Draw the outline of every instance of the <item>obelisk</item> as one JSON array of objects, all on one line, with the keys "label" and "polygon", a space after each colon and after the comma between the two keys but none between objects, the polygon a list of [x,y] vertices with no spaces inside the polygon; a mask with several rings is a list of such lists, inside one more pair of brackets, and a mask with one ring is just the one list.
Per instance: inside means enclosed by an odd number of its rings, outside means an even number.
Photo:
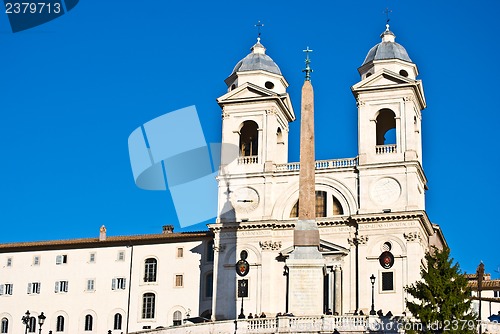
[{"label": "obelisk", "polygon": [[305,79],[302,89],[301,116],[300,149],[299,199],[299,217],[294,229],[294,249],[286,263],[289,269],[289,310],[295,315],[323,315],[323,274],[324,260],[319,250],[320,241],[318,228],[316,223],[315,204],[315,165],[314,142],[314,98],[313,89],[310,79],[311,72],[309,54],[312,50],[307,49],[303,51],[307,54],[306,58]]}]

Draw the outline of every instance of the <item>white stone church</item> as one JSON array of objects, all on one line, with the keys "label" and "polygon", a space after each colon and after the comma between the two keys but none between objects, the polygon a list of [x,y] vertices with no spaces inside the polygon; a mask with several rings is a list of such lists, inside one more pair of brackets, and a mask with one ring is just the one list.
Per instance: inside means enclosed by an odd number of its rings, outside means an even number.
[{"label": "white stone church", "polygon": [[[293,230],[297,221],[300,163],[288,162],[289,124],[297,118],[287,91],[288,84],[279,67],[266,53],[259,39],[247,56],[237,63],[231,74],[225,81],[229,90],[217,100],[222,110],[222,144],[239,148],[237,152],[222,151],[222,163],[218,178],[218,216],[207,232],[175,233],[167,227],[159,234],[140,236],[107,237],[105,228],[101,229],[100,238],[7,244],[0,245],[0,333],[38,332],[38,316],[44,311],[43,333],[126,333],[182,324],[185,319],[200,316],[217,321],[237,319],[240,313],[275,317],[279,312],[302,316],[289,305],[290,289],[287,260],[293,249]],[[315,179],[316,201],[316,221],[320,235],[320,251],[324,261],[321,285],[309,287],[319,292],[323,313],[342,316],[369,314],[372,309],[372,290],[375,310],[399,316],[405,312],[405,286],[418,280],[425,253],[431,246],[442,247],[446,242],[439,227],[431,222],[425,210],[426,177],[422,165],[422,112],[426,106],[422,82],[417,79],[418,70],[403,46],[395,42],[395,35],[387,28],[381,35],[382,41],[370,49],[359,70],[360,80],[351,88],[358,108],[358,156],[332,160],[316,161]],[[243,257],[249,264],[248,275],[239,277],[234,266]],[[246,279],[246,294],[238,298],[238,285]],[[31,313],[26,325],[20,320],[28,308]]]}]

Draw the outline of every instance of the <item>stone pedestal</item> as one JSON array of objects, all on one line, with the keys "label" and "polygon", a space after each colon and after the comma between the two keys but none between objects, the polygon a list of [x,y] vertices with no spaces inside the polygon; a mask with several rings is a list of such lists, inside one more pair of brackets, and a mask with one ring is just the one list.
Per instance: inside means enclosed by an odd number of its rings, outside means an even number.
[{"label": "stone pedestal", "polygon": [[289,311],[296,316],[300,316],[319,315],[323,314],[323,283],[324,275],[323,271],[325,262],[316,246],[312,247],[297,246],[291,254],[286,263],[289,269]]}]

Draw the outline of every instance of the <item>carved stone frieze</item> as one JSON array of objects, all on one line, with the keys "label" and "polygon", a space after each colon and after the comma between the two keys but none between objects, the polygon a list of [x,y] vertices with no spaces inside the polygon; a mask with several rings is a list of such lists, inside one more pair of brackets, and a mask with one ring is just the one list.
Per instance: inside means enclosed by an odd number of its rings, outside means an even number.
[{"label": "carved stone frieze", "polygon": [[217,245],[214,245],[214,251],[217,252],[222,253],[224,252],[226,248],[226,244],[221,244]]},{"label": "carved stone frieze", "polygon": [[403,234],[406,240],[410,242],[417,241],[421,241],[421,237],[419,232],[408,232]]},{"label": "carved stone frieze", "polygon": [[271,250],[273,251],[281,249],[282,245],[282,242],[280,241],[260,241],[259,244],[262,250]]},{"label": "carved stone frieze", "polygon": [[349,245],[353,246],[358,245],[363,245],[367,243],[370,237],[361,235],[360,236],[352,238],[349,238],[348,241]]}]

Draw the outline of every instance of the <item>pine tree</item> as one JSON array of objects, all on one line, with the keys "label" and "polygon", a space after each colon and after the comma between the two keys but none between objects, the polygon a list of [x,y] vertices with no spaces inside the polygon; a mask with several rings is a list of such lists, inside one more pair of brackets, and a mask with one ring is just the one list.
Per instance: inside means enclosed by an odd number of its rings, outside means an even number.
[{"label": "pine tree", "polygon": [[467,284],[467,279],[461,272],[458,263],[453,264],[454,260],[449,257],[450,253],[450,249],[446,247],[442,250],[432,247],[425,257],[427,264],[427,268],[421,268],[421,272],[422,280],[406,287],[407,293],[414,298],[412,301],[406,300],[408,310],[424,325],[422,330],[414,331],[409,333],[448,333],[452,334],[457,333],[463,334],[470,333],[476,333],[476,314],[471,311],[471,291]]}]

